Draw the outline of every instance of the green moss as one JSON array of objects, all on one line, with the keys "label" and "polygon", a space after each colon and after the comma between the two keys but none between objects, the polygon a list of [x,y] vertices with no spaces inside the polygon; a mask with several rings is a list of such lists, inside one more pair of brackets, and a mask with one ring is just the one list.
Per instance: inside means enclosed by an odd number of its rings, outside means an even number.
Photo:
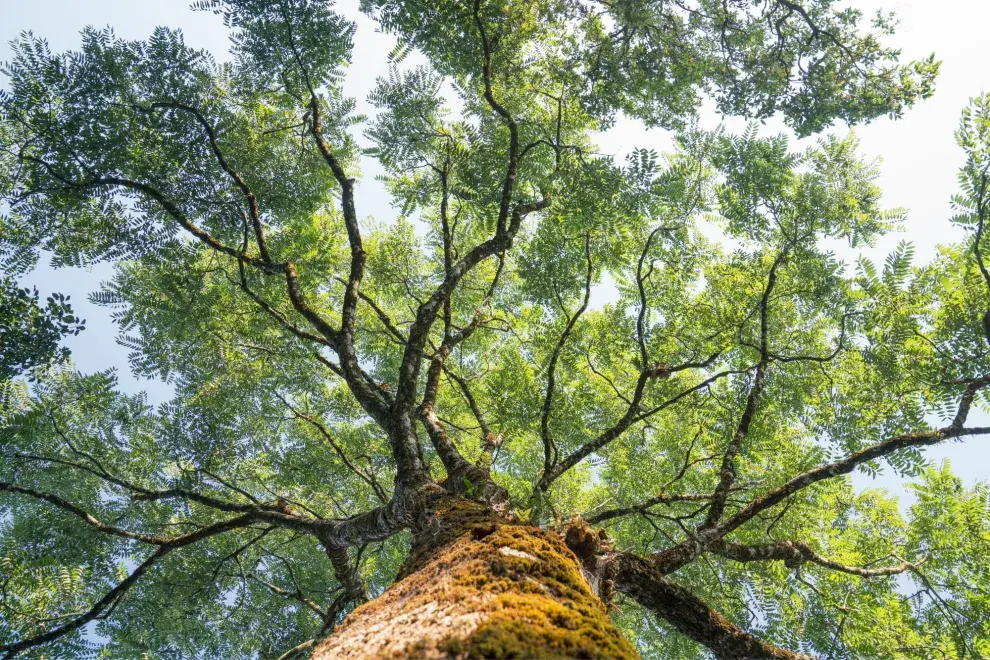
[{"label": "green moss", "polygon": [[465,652],[465,648],[460,638],[453,636],[449,636],[440,641],[439,649],[451,656],[457,657],[461,655]]},{"label": "green moss", "polygon": [[[487,566],[474,559],[476,570],[459,576],[460,585],[483,590],[495,597],[485,606],[488,616],[474,632],[463,639],[457,656],[471,658],[633,658],[635,652],[612,624],[602,605],[592,593],[580,573],[577,559],[553,533],[531,527],[504,525],[478,543],[463,547],[476,557],[491,556]],[[536,559],[503,552],[503,548],[530,555]]]},{"label": "green moss", "polygon": [[[435,520],[427,520],[418,532],[409,561],[404,568],[402,578],[380,598],[357,609],[339,628],[338,634],[345,635],[353,628],[355,637],[362,635],[361,625],[390,625],[389,636],[397,640],[384,647],[369,650],[368,657],[498,658],[636,658],[636,652],[611,621],[606,610],[580,573],[580,561],[556,533],[501,520],[479,503],[461,500],[444,502],[436,510]],[[392,623],[429,610],[428,622],[404,623],[401,630]],[[437,622],[449,617],[449,625]]]},{"label": "green moss", "polygon": [[420,528],[415,535],[410,554],[399,574],[398,579],[402,579],[418,570],[426,563],[432,560],[437,549],[452,542],[477,529],[473,534],[482,536],[498,527],[499,519],[487,506],[475,501],[456,498],[443,498],[432,507],[434,513],[420,523]]}]

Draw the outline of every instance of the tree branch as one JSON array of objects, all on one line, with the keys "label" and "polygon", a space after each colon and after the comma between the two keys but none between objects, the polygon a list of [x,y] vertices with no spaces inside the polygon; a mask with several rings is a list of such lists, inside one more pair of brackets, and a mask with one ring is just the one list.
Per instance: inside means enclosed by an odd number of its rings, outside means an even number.
[{"label": "tree branch", "polygon": [[156,537],[130,531],[103,523],[82,508],[54,494],[20,486],[6,482],[0,482],[0,492],[6,492],[23,495],[34,499],[44,501],[81,519],[92,528],[100,532],[131,540],[139,541],[143,543],[160,546],[168,544],[172,539],[160,537]]},{"label": "tree branch", "polygon": [[775,647],[740,629],[686,589],[667,580],[649,559],[621,552],[616,559],[618,570],[614,582],[616,590],[628,595],[667,622],[680,632],[711,650],[719,658],[725,660],[812,660],[809,656]]},{"label": "tree branch", "polygon": [[904,449],[937,444],[947,439],[990,434],[990,427],[964,428],[965,419],[976,391],[986,385],[983,378],[968,387],[961,400],[958,411],[952,425],[936,430],[902,434],[850,455],[843,459],[802,473],[753,501],[715,526],[702,530],[680,543],[653,555],[652,559],[662,573],[668,574],[692,561],[722,537],[744,524],[763,511],[776,505],[795,493],[817,482],[852,472],[858,466]]},{"label": "tree branch", "polygon": [[353,463],[327,429],[319,420],[298,410],[280,395],[279,397],[297,419],[304,421],[316,429],[345,465],[349,469],[363,481],[370,486],[380,500],[384,503],[388,503],[388,496],[373,474],[367,473]]},{"label": "tree branch", "polygon": [[480,262],[495,254],[504,252],[510,247],[524,217],[530,213],[545,208],[549,203],[548,196],[539,202],[511,205],[517,172],[519,140],[516,124],[510,113],[494,99],[491,82],[491,47],[480,16],[480,0],[476,0],[474,8],[475,21],[481,35],[483,56],[482,72],[485,86],[485,99],[495,112],[504,120],[510,131],[509,163],[503,186],[495,235],[474,248],[446,272],[444,279],[428,300],[419,305],[415,319],[410,329],[400,369],[395,402],[392,409],[392,426],[390,435],[395,447],[401,475],[397,482],[407,479],[413,481],[422,480],[425,470],[419,457],[418,446],[412,416],[423,351],[431,328],[439,312],[461,279]]},{"label": "tree branch", "polygon": [[623,417],[612,426],[587,443],[578,448],[557,464],[548,472],[544,472],[536,488],[546,493],[552,483],[562,474],[576,465],[587,456],[602,448],[620,436],[632,425],[647,418],[676,403],[690,394],[706,387],[725,376],[741,372],[737,370],[727,370],[715,374],[697,384],[686,389],[652,409],[643,413],[639,413],[639,408],[649,381],[654,379],[667,378],[674,373],[695,368],[705,368],[711,366],[722,353],[716,352],[702,362],[689,361],[673,367],[661,364],[645,369],[640,373],[634,394]]},{"label": "tree branch", "polygon": [[244,527],[257,520],[253,514],[245,514],[232,519],[204,527],[185,535],[174,538],[163,544],[139,565],[129,576],[119,583],[91,607],[88,611],[66,623],[39,635],[10,644],[0,646],[0,652],[5,653],[5,660],[11,659],[21,651],[54,641],[79,629],[94,620],[126,594],[143,575],[165,556],[169,553],[197,542],[228,531]]},{"label": "tree branch", "polygon": [[[207,135],[211,150],[221,168],[232,180],[245,197],[247,201],[257,244],[262,261],[272,263],[264,236],[259,205],[256,197],[243,178],[231,165],[220,148],[216,131],[199,109],[182,103],[168,101],[166,102],[155,102],[150,105],[150,109],[176,109],[193,115]],[[145,109],[137,106],[141,110]]]},{"label": "tree branch", "polygon": [[878,568],[865,568],[847,565],[825,558],[814,550],[809,544],[798,541],[781,541],[768,544],[748,545],[726,541],[719,541],[710,548],[712,553],[743,563],[762,561],[783,561],[788,568],[797,568],[807,561],[832,570],[866,578],[889,576],[916,570],[920,564],[903,561],[897,565]]},{"label": "tree branch", "polygon": [[[352,603],[362,603],[368,601],[368,593],[357,567],[352,563],[349,550],[345,548],[326,547],[325,549],[333,567],[336,578],[342,585],[348,601]],[[333,625],[334,621],[328,621],[328,625]]]},{"label": "tree branch", "polygon": [[748,433],[756,412],[757,401],[766,384],[766,369],[769,358],[768,338],[769,326],[768,321],[769,309],[769,301],[776,283],[777,271],[787,253],[786,249],[781,251],[775,259],[770,269],[766,286],[759,304],[760,322],[760,358],[757,365],[753,383],[748,394],[745,408],[735,433],[724,453],[718,483],[712,495],[711,502],[705,520],[700,529],[707,529],[716,525],[723,514],[727,497],[735,478],[735,460]]},{"label": "tree branch", "polygon": [[668,495],[662,493],[632,506],[611,509],[595,514],[586,514],[582,517],[591,524],[596,524],[627,515],[647,512],[650,508],[659,504],[668,505],[683,502],[706,502],[711,499],[711,495],[703,493],[677,494]]},{"label": "tree branch", "polygon": [[[585,234],[585,254],[587,265],[583,301],[578,310],[572,315],[568,315],[565,327],[552,352],[547,369],[547,386],[541,414],[541,434],[544,450],[544,474],[549,474],[556,464],[558,451],[549,428],[549,420],[552,409],[556,378],[556,368],[559,357],[569,336],[580,317],[587,308],[590,300],[593,271],[593,266],[591,256],[590,234]],[[567,314],[566,308],[563,313]]]}]

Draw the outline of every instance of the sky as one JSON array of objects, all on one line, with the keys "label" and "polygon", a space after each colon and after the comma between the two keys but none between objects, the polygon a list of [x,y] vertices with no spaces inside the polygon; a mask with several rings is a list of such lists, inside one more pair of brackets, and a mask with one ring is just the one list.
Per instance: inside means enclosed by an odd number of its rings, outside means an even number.
[{"label": "sky", "polygon": [[[851,3],[871,15],[880,8],[895,11],[901,23],[891,42],[902,50],[904,59],[919,59],[933,52],[943,62],[934,97],[918,104],[897,121],[884,118],[856,129],[864,155],[882,157],[879,180],[887,207],[908,209],[904,232],[884,237],[867,255],[879,262],[902,239],[914,243],[918,261],[927,261],[934,255],[937,244],[960,240],[961,233],[949,225],[951,195],[956,192],[956,174],[964,159],[953,138],[960,112],[970,97],[990,89],[990,67],[986,67],[986,26],[990,24],[990,2],[983,0],[856,0]],[[189,0],[0,0],[0,62],[10,59],[9,43],[24,29],[46,39],[55,53],[79,47],[79,30],[86,26],[112,26],[119,37],[130,39],[145,39],[157,25],[182,28],[187,44],[209,50],[218,60],[228,57],[227,34],[218,16],[188,10]],[[45,264],[22,280],[38,289],[43,297],[55,291],[69,294],[78,314],[87,320],[87,330],[65,341],[78,368],[85,373],[116,366],[122,389],[129,391],[146,390],[152,403],[168,399],[171,390],[167,384],[135,378],[128,365],[127,350],[116,343],[117,331],[108,310],[89,303],[86,297],[113,274],[110,266],[53,270]],[[345,83],[345,91],[359,100],[359,111],[371,111],[365,100],[377,77],[388,72],[385,55],[392,49],[395,39],[375,31],[375,25],[357,11],[358,0],[338,0],[338,9],[359,23],[352,66]],[[979,438],[929,449],[928,456],[936,460],[949,459],[955,472],[969,483],[985,478],[984,467],[990,463],[990,441]],[[621,156],[635,147],[653,148],[661,152],[670,150],[670,136],[662,131],[648,131],[635,121],[623,120],[600,138],[601,151]],[[393,215],[372,163],[367,162],[355,197],[360,214],[385,221]],[[882,486],[901,496],[904,503],[910,500],[898,479],[887,476],[872,480],[860,474],[854,478],[858,487]],[[702,128],[713,128],[724,120],[707,109],[702,116]],[[780,121],[770,120],[760,133],[788,132]],[[741,131],[746,123],[734,118],[724,122],[730,131]],[[599,304],[608,298],[608,290],[598,292]],[[848,129],[838,125],[832,132],[844,135]],[[855,254],[840,254],[849,263]],[[814,137],[794,146],[811,144]]]}]

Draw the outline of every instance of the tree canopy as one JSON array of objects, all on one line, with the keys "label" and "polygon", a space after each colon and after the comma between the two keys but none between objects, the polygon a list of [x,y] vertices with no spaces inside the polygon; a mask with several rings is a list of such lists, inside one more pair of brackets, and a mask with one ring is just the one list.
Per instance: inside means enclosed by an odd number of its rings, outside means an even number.
[{"label": "tree canopy", "polygon": [[[699,104],[713,98],[722,113],[758,119],[781,114],[798,136],[899,114],[933,92],[937,61],[904,63],[885,42],[895,23],[827,0],[362,0],[362,9],[399,40],[363,118],[343,88],[356,28],[326,0],[204,0],[193,8],[218,13],[232,34],[229,63],[186,45],[180,31],[160,27],[145,41],[123,41],[110,30],[85,29],[79,51],[57,54],[29,33],[17,40],[0,101],[0,263],[9,277],[25,273],[44,252],[59,266],[113,261],[116,274],[92,298],[113,312],[135,372],[172,382],[176,397],[158,407],[118,387],[112,370],[83,375],[53,352],[79,322],[60,298],[44,309],[10,278],[0,288],[0,652],[31,657],[281,657],[330,631],[354,605],[384,592],[407,557],[419,489],[434,484],[550,529],[578,516],[606,532],[627,573],[615,579],[614,619],[644,658],[742,657],[749,644],[832,658],[972,658],[990,655],[990,493],[925,460],[924,447],[990,433],[966,422],[972,407],[986,408],[990,371],[990,274],[985,263],[990,166],[990,96],[976,98],[963,114],[956,140],[967,156],[951,221],[967,229],[966,239],[920,265],[904,243],[882,264],[841,262],[832,247],[870,245],[904,218],[883,206],[874,163],[860,154],[854,137],[829,134],[801,152],[784,137],[699,127]],[[621,114],[677,133],[674,153],[637,149],[626,161],[601,154],[595,139]],[[395,217],[368,219],[354,203],[362,158],[380,162]],[[849,473],[892,471],[909,482],[917,500],[904,512],[886,491],[853,489]],[[709,615],[734,632],[721,638],[705,628]]]}]

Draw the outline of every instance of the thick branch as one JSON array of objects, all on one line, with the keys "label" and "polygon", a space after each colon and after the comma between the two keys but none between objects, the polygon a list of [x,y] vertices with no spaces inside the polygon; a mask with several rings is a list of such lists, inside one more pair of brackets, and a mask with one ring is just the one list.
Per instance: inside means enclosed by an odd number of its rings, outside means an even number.
[{"label": "thick branch", "polygon": [[415,320],[410,330],[401,366],[393,414],[394,427],[390,434],[403,456],[400,466],[405,462],[405,471],[413,475],[422,473],[424,469],[419,461],[412,415],[423,350],[431,328],[440,310],[450,298],[454,289],[466,273],[483,260],[510,248],[524,216],[549,205],[549,198],[530,204],[518,204],[512,209],[512,198],[517,173],[519,143],[517,126],[510,113],[494,99],[491,81],[491,46],[480,17],[480,0],[476,0],[474,8],[475,21],[481,36],[483,56],[482,71],[485,88],[484,97],[492,109],[503,119],[510,131],[509,161],[501,197],[495,235],[474,248],[457,263],[446,271],[444,280],[427,301],[419,306]]},{"label": "thick branch", "polygon": [[404,452],[417,455],[412,465],[421,465],[417,454],[416,437],[412,422],[412,415],[419,373],[422,361],[422,354],[432,326],[445,300],[449,297],[463,277],[481,261],[504,251],[510,247],[524,217],[549,205],[549,197],[538,202],[515,205],[508,231],[500,233],[478,245],[453,266],[442,282],[429,299],[419,306],[416,317],[410,329],[400,369],[398,386],[392,412],[393,427],[391,431],[397,442],[404,443]]},{"label": "thick branch", "polygon": [[[327,547],[326,552],[333,566],[336,578],[341,584],[349,602],[361,603],[368,600],[367,590],[359,572],[351,560],[350,553],[347,548],[337,548]],[[331,626],[333,621],[328,622]]]},{"label": "thick branch", "polygon": [[336,520],[316,521],[316,534],[325,548],[343,548],[362,545],[371,542],[382,541],[411,525],[415,514],[425,499],[441,491],[441,487],[430,481],[420,485],[397,489],[388,503],[345,520]]},{"label": "thick branch", "polygon": [[341,330],[344,340],[353,342],[353,335],[360,284],[363,277],[366,255],[364,250],[354,202],[354,178],[349,178],[323,134],[321,110],[318,99],[314,94],[311,99],[309,127],[320,153],[330,168],[341,189],[342,212],[351,252],[350,271],[343,304]]},{"label": "thick branch", "polygon": [[[360,283],[363,277],[366,254],[363,247],[354,201],[354,179],[348,176],[324,136],[320,103],[318,98],[311,88],[308,128],[314,139],[319,152],[331,170],[341,189],[342,212],[351,253],[350,267],[341,312],[341,328],[338,334],[333,328],[316,326],[316,314],[303,301],[295,268],[290,264],[286,271],[290,297],[294,307],[334,344],[347,385],[364,409],[379,425],[388,430],[388,407],[383,403],[364,377],[354,343],[354,334],[357,306],[360,295]],[[404,448],[393,443],[392,450],[401,474],[406,463],[418,461],[418,454],[409,457]],[[305,69],[299,61],[300,66],[305,74]]]},{"label": "thick branch", "polygon": [[648,309],[648,305],[645,284],[653,270],[652,263],[649,270],[644,276],[643,269],[648,253],[657,234],[668,229],[662,226],[656,228],[649,234],[639,258],[637,265],[636,279],[640,300],[640,306],[637,318],[637,338],[639,343],[641,364],[645,366],[650,363],[646,342],[646,330],[645,326]]},{"label": "thick branch", "polygon": [[794,478],[751,503],[718,526],[722,534],[735,529],[752,518],[757,514],[779,503],[789,496],[819,481],[852,472],[858,466],[904,449],[936,444],[950,438],[990,434],[990,427],[958,428],[950,426],[940,430],[904,434],[855,453],[842,460],[808,471]]},{"label": "thick branch", "polygon": [[775,647],[740,629],[686,589],[667,580],[663,576],[647,558],[624,553],[615,558],[619,569],[614,581],[616,590],[628,595],[657,615],[683,634],[710,649],[718,658],[726,660],[810,660],[810,657]]}]

